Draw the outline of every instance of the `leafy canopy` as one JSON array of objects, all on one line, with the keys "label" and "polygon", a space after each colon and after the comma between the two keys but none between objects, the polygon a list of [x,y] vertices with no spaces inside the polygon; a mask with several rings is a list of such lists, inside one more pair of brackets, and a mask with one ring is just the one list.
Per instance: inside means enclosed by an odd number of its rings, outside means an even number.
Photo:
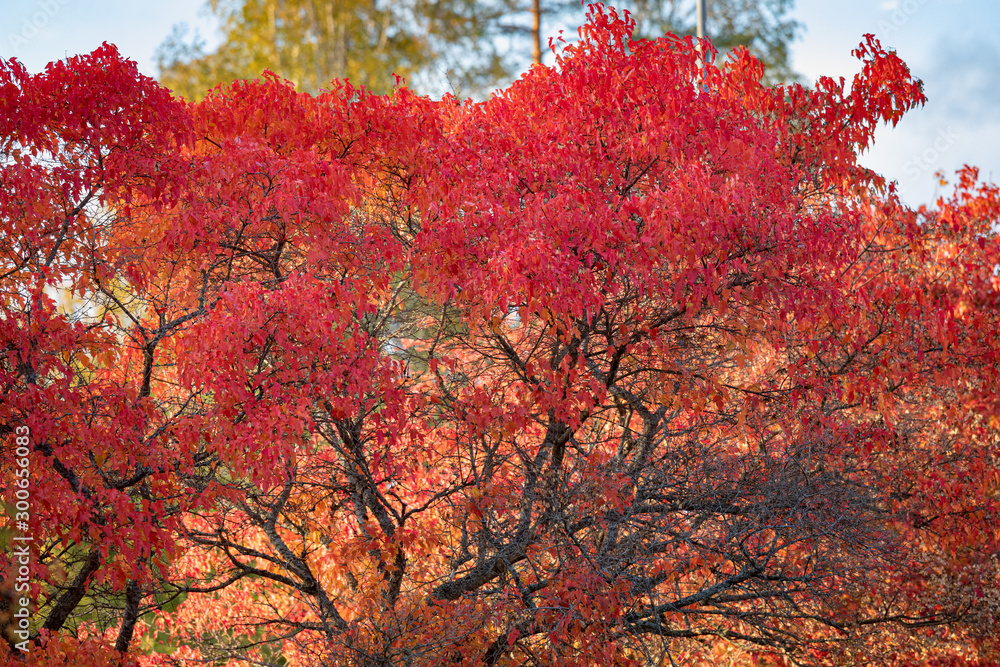
[{"label": "leafy canopy", "polygon": [[855,161],[881,122],[895,122],[924,97],[904,64],[869,35],[856,51],[862,68],[851,84],[822,78],[815,88],[763,86],[763,65],[739,48],[720,66],[702,64],[705,46],[688,37],[632,42],[635,23],[597,5],[578,41],[486,102],[432,101],[403,88],[382,97],[342,82],[313,97],[274,76],[218,88],[197,104],[181,103],[107,45],[31,76],[14,60],[0,65],[0,216],[0,428],[7,437],[0,478],[8,500],[15,486],[14,429],[30,429],[31,659],[35,665],[77,664],[506,665],[817,664],[955,665],[998,660],[997,276],[999,194],[968,169],[936,211],[904,209],[886,184]]}]

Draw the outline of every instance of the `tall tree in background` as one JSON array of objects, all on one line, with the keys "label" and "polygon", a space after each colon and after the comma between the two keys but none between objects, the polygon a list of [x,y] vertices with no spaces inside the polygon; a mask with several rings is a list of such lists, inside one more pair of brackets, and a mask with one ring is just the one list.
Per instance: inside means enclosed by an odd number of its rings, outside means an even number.
[{"label": "tall tree in background", "polygon": [[[789,60],[789,48],[800,25],[788,16],[794,5],[794,0],[705,0],[707,4],[707,18],[706,35],[720,52],[730,51],[738,46],[744,46],[765,65],[765,81],[777,82],[795,78]],[[637,37],[654,38],[669,32],[680,35],[694,34],[696,25],[695,4],[694,0],[637,0],[620,5],[631,10],[637,23]]]},{"label": "tall tree in background", "polygon": [[380,94],[392,90],[396,83],[394,75],[410,79],[421,74],[450,73],[455,87],[479,89],[505,77],[506,71],[491,41],[484,38],[498,14],[471,0],[405,0],[401,2],[380,2],[376,0],[210,0],[208,7],[221,23],[222,42],[215,52],[207,52],[197,38],[192,42],[185,41],[185,26],[175,26],[173,33],[158,49],[157,58],[162,84],[188,99],[201,99],[207,90],[221,83],[258,77],[266,68],[293,82],[302,91],[316,93],[335,79],[347,79]]},{"label": "tall tree in background", "polygon": [[[295,83],[299,90],[315,93],[334,79],[347,79],[381,94],[394,88],[396,74],[425,91],[441,83],[459,95],[482,94],[505,84],[532,64],[542,62],[548,36],[585,22],[584,3],[573,0],[414,0],[388,3],[375,0],[209,0],[209,9],[220,20],[223,39],[217,50],[209,53],[198,40],[186,42],[184,27],[178,26],[157,52],[161,83],[187,99],[200,99],[210,87],[238,79],[257,78],[266,68]],[[787,51],[798,25],[787,17],[793,0],[713,0],[709,5],[709,36],[722,52],[743,44],[766,65],[768,81],[784,80],[792,76]],[[656,38],[668,32],[683,35],[695,33],[694,1],[690,0],[641,0],[614,4],[631,12],[636,21],[636,37]]]},{"label": "tall tree in background", "polygon": [[[765,65],[765,80],[772,83],[795,78],[789,60],[789,47],[800,25],[788,16],[794,5],[794,0],[705,0],[707,4],[707,24],[706,35],[723,54],[742,45]],[[655,39],[665,34],[692,35],[696,32],[696,0],[620,0],[608,4],[629,12],[636,23],[635,38]],[[584,20],[583,3],[564,0],[509,0],[511,9],[531,14],[531,29],[524,25],[517,32],[531,39],[530,48],[521,48],[522,57],[530,51],[533,55],[533,62],[540,62],[546,35],[554,32],[554,24],[579,26]]]}]

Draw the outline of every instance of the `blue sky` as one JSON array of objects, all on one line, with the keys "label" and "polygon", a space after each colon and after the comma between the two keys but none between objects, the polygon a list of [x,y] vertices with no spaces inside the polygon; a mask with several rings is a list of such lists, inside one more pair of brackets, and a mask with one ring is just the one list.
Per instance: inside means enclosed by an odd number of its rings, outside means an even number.
[{"label": "blue sky", "polygon": [[[794,16],[806,27],[793,47],[794,67],[808,82],[823,74],[850,79],[860,69],[850,53],[866,32],[874,32],[886,46],[894,48],[924,82],[928,105],[905,116],[897,127],[879,131],[874,148],[862,158],[863,163],[899,183],[903,200],[910,204],[931,203],[943,192],[932,175],[940,168],[949,174],[966,163],[980,167],[983,179],[1000,181],[1000,2],[994,0],[797,0]],[[155,76],[153,53],[175,23],[185,21],[211,40],[214,25],[203,10],[203,0],[5,0],[0,3],[0,58],[18,57],[32,71],[41,70],[48,61],[91,51],[106,40],[116,44],[124,55],[137,61],[142,72]]]}]

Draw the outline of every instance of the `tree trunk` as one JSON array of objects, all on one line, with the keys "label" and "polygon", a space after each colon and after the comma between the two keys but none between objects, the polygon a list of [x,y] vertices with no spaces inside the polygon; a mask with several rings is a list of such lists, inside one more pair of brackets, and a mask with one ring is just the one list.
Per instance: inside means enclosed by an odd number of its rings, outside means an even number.
[{"label": "tree trunk", "polygon": [[532,46],[533,52],[532,56],[534,64],[541,64],[541,13],[540,0],[533,0],[533,8],[532,6],[533,20],[532,34],[533,42]]},{"label": "tree trunk", "polygon": [[75,579],[59,598],[55,606],[50,613],[42,627],[53,632],[61,629],[66,620],[83,598],[89,585],[91,575],[100,567],[100,556],[97,548],[92,548]]},{"label": "tree trunk", "polygon": [[138,610],[141,599],[141,591],[138,584],[135,580],[130,580],[126,587],[126,602],[120,631],[115,644],[115,650],[121,653],[125,653],[128,649],[133,636],[135,626],[138,619]]}]

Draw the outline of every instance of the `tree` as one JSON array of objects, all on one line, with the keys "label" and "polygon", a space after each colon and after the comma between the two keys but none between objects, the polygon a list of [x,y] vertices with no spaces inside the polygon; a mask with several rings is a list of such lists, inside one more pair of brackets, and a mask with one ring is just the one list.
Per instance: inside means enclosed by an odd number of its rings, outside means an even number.
[{"label": "tree", "polygon": [[[215,85],[256,77],[268,69],[295,83],[298,89],[315,94],[335,79],[347,79],[381,94],[393,90],[397,75],[423,87],[444,81],[458,92],[485,94],[506,83],[532,63],[540,63],[553,22],[583,23],[582,3],[509,0],[428,2],[424,0],[383,4],[369,0],[335,3],[301,0],[282,2],[273,0],[212,0],[208,6],[221,23],[222,43],[213,53],[206,53],[200,40],[186,41],[186,28],[180,24],[159,48],[157,57],[161,83],[183,97],[197,101]],[[744,44],[766,64],[769,80],[780,81],[793,77],[787,51],[798,25],[787,17],[791,0],[717,0],[709,6],[710,37],[724,51]],[[637,37],[655,38],[669,32],[684,35],[694,33],[693,4],[679,0],[642,1],[625,5],[637,17]]]},{"label": "tree", "polygon": [[[773,83],[792,80],[796,77],[789,59],[791,46],[801,25],[788,16],[794,5],[794,0],[706,0],[707,16],[706,35],[721,52],[728,52],[739,46],[744,46],[765,65],[764,80]],[[695,34],[696,19],[693,4],[677,0],[663,1],[636,0],[633,10],[637,23],[637,37],[653,38],[669,32],[681,35]]]},{"label": "tree", "polygon": [[[50,65],[43,74],[31,76],[14,60],[0,66],[3,113],[0,129],[3,157],[0,209],[3,220],[0,361],[0,431],[12,435],[3,452],[4,484],[13,507],[14,479],[28,482],[20,531],[31,538],[30,578],[19,575],[17,595],[38,601],[32,630],[37,652],[54,658],[63,650],[79,651],[75,664],[105,665],[131,646],[146,578],[170,561],[178,518],[192,500],[177,473],[189,475],[199,466],[162,437],[174,407],[162,395],[153,399],[155,354],[159,342],[183,322],[154,322],[142,311],[151,293],[135,270],[142,233],[126,242],[124,237],[136,229],[129,216],[141,217],[144,209],[171,206],[187,165],[180,152],[191,143],[191,121],[184,106],[106,44],[93,53]],[[88,297],[96,306],[94,318],[82,310],[69,314],[56,310],[53,291],[60,288]],[[108,644],[99,633],[117,627]],[[28,477],[14,476],[15,460]],[[31,456],[13,454],[30,445]],[[155,609],[159,604],[148,600],[143,609]]]},{"label": "tree", "polygon": [[[794,4],[793,0],[707,0],[707,35],[717,49],[727,53],[738,46],[744,46],[765,65],[765,80],[776,83],[796,78],[789,61],[789,47],[801,25],[787,16]],[[615,6],[630,13],[636,24],[634,38],[655,39],[665,34],[696,35],[696,3],[688,0],[637,0],[633,2],[616,2]],[[532,43],[533,62],[540,63],[545,34],[542,24],[560,20],[574,25],[582,23],[581,7],[586,8],[586,4],[577,2],[548,2],[543,4],[540,0],[533,0],[529,6],[514,1],[510,9],[531,13],[532,27],[523,26],[513,32],[531,37]]]},{"label": "tree", "polygon": [[157,56],[161,82],[178,94],[193,100],[201,99],[210,87],[240,79],[259,77],[264,70],[271,70],[294,82],[299,89],[313,93],[328,87],[332,79],[346,79],[380,93],[390,92],[396,85],[395,75],[409,79],[423,75],[437,80],[450,69],[454,85],[479,89],[502,77],[505,73],[495,50],[482,36],[495,16],[471,0],[419,1],[385,3],[363,0],[335,3],[312,0],[212,0],[208,6],[221,23],[222,43],[215,52],[205,53],[202,41],[186,42],[185,26],[175,26],[172,34],[159,48]]},{"label": "tree", "polygon": [[[940,211],[907,211],[881,179],[855,162],[880,122],[894,122],[924,97],[903,63],[869,35],[856,52],[864,66],[850,86],[823,78],[814,89],[764,87],[762,64],[743,50],[707,69],[693,38],[632,42],[635,23],[595,6],[578,42],[486,102],[430,101],[403,88],[383,97],[342,83],[314,97],[273,76],[220,88],[194,106],[175,101],[109,47],[30,76],[14,61],[2,67],[4,251],[0,428],[30,427],[37,611],[34,665],[60,664],[59,652],[106,665],[117,657],[143,665],[258,662],[303,665],[716,664],[727,657],[770,664],[987,664],[998,659],[996,340],[997,193],[967,172]],[[89,313],[58,312],[50,293],[59,285],[107,306]],[[15,463],[5,456],[1,478],[9,491]]]}]

